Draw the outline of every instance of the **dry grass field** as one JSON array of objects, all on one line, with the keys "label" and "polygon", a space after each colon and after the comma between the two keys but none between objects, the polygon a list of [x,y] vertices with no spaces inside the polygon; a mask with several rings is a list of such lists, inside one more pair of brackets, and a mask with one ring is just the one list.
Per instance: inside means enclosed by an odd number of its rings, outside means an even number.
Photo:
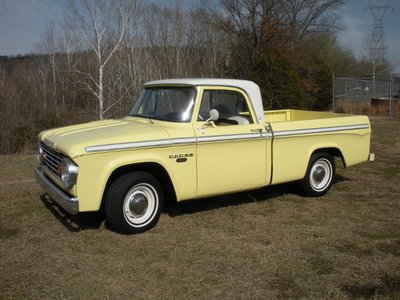
[{"label": "dry grass field", "polygon": [[376,155],[376,161],[345,169],[339,166],[334,186],[327,195],[319,199],[305,198],[297,194],[294,185],[285,185],[221,197],[168,205],[157,226],[147,233],[129,236],[118,234],[110,230],[101,215],[89,214],[72,217],[66,216],[49,202],[33,180],[34,155],[0,156],[0,299],[30,299],[49,298],[82,299],[180,299],[218,299],[335,298],[394,299],[400,297],[400,118],[376,118],[372,119],[373,130],[372,150]]},{"label": "dry grass field", "polygon": [[[355,114],[366,114],[370,116],[388,116],[390,111],[389,105],[390,105],[388,101],[381,100],[383,101],[379,102],[373,105],[371,103],[371,98],[366,98],[358,101],[338,101],[336,104],[336,112],[340,113]],[[400,116],[400,104],[398,98],[394,98],[391,109],[391,116]]]}]

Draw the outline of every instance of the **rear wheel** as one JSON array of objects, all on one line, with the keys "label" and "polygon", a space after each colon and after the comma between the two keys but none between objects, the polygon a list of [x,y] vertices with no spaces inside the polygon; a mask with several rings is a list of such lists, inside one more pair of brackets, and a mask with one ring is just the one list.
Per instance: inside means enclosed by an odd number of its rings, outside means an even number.
[{"label": "rear wheel", "polygon": [[144,172],[136,172],[123,175],[115,180],[111,185],[107,192],[105,199],[105,210],[108,222],[119,232],[127,234],[144,232],[155,226],[158,221],[163,208],[164,198],[162,188],[157,179],[151,174]]},{"label": "rear wheel", "polygon": [[334,158],[330,154],[326,153],[318,153],[312,155],[308,166],[306,174],[302,182],[302,188],[304,192],[307,196],[317,197],[322,196],[328,192],[332,184],[333,179],[335,174],[335,169]]}]

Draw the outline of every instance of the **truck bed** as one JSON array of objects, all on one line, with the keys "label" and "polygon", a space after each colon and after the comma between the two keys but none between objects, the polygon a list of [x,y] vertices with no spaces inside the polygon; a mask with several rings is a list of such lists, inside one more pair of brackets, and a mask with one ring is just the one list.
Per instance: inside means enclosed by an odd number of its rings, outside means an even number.
[{"label": "truck bed", "polygon": [[287,109],[289,110],[279,110],[265,111],[264,113],[266,122],[275,122],[298,121],[311,120],[320,119],[333,118],[342,117],[348,115],[328,112],[302,111],[304,110],[293,110]]},{"label": "truck bed", "polygon": [[266,122],[270,123],[274,138],[273,147],[273,159],[274,173],[272,183],[275,184],[297,179],[303,178],[310,156],[316,150],[332,151],[343,160],[344,165],[348,167],[368,160],[369,154],[370,128],[368,116],[360,116],[327,112],[319,112],[295,110],[276,110],[264,112]]}]

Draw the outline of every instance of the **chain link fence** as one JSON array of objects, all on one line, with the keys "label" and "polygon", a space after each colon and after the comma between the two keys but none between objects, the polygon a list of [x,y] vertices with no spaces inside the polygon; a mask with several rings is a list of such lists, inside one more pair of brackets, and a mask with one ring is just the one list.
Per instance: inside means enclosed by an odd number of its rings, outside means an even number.
[{"label": "chain link fence", "polygon": [[359,78],[337,78],[333,77],[333,111],[341,113],[362,114],[388,116],[400,115],[399,95],[400,93],[400,75],[392,74],[388,80],[375,80]]}]

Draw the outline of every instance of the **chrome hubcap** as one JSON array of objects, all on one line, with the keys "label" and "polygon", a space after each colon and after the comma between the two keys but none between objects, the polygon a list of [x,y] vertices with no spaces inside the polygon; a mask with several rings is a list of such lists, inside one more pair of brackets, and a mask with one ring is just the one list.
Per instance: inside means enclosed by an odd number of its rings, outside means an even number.
[{"label": "chrome hubcap", "polygon": [[146,198],[142,195],[137,195],[132,199],[130,200],[129,205],[130,212],[134,215],[138,217],[143,216],[147,210],[148,206],[148,202]]},{"label": "chrome hubcap", "polygon": [[123,208],[124,216],[125,220],[133,226],[139,227],[144,226],[150,222],[153,218],[158,208],[158,197],[157,192],[153,186],[149,184],[145,183],[141,183],[131,188],[126,195],[123,204]]},{"label": "chrome hubcap", "polygon": [[325,169],[320,166],[317,167],[319,168],[316,168],[313,174],[313,178],[316,183],[321,183],[324,178],[325,178],[326,174],[326,173]]},{"label": "chrome hubcap", "polygon": [[321,159],[315,162],[311,170],[310,183],[312,188],[317,191],[321,191],[328,187],[331,181],[332,177],[332,166],[330,161],[324,158]]}]

